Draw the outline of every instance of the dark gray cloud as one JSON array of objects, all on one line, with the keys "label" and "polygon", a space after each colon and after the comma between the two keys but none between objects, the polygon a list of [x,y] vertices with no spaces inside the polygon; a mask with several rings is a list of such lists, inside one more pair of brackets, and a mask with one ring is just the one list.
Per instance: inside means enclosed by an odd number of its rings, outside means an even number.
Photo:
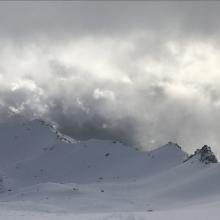
[{"label": "dark gray cloud", "polygon": [[29,35],[37,37],[41,35],[56,38],[62,40],[64,36],[72,37],[72,35],[77,36],[84,34],[106,34],[110,35],[127,34],[132,31],[145,29],[149,31],[157,31],[157,34],[165,33],[168,35],[179,35],[180,38],[183,31],[188,35],[193,35],[197,34],[201,35],[210,36],[219,33],[219,14],[220,4],[216,2],[195,1],[183,2],[172,1],[168,2],[142,2],[122,1],[118,2],[112,1],[105,2],[99,1],[86,2],[82,1],[60,1],[54,2],[50,1],[42,2],[25,2],[0,2],[0,15],[1,35],[11,36],[15,38],[27,38]]},{"label": "dark gray cloud", "polygon": [[220,152],[218,147],[220,140],[218,133],[219,129],[220,88],[219,61],[220,55],[219,46],[219,16],[220,2],[132,2],[71,1],[59,2],[24,2],[0,2],[0,110],[1,121],[7,121],[15,118],[24,118],[28,119],[40,117],[55,122],[63,132],[79,139],[95,138],[118,139],[127,143],[148,149],[162,144],[168,141],[175,141],[191,150],[205,143],[213,145],[216,152]]}]

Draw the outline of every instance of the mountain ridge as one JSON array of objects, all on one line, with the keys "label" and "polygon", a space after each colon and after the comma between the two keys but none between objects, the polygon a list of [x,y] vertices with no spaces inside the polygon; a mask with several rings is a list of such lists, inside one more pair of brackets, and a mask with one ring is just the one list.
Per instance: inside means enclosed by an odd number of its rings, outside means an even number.
[{"label": "mountain ridge", "polygon": [[[115,212],[121,210],[146,210],[146,203],[149,210],[160,209],[168,209],[174,206],[180,207],[183,204],[195,204],[199,201],[204,199],[208,196],[212,202],[216,196],[220,198],[220,192],[218,188],[220,181],[218,174],[220,171],[220,164],[216,162],[212,163],[216,158],[210,147],[206,146],[189,156],[177,143],[169,142],[162,146],[150,151],[140,151],[130,146],[128,146],[118,141],[93,139],[84,141],[75,141],[73,138],[71,142],[62,139],[62,135],[60,132],[61,138],[56,137],[59,131],[50,124],[35,119],[34,121],[7,127],[0,125],[0,139],[4,144],[0,145],[0,169],[2,173],[2,181],[0,181],[0,188],[2,192],[0,195],[0,204],[15,202],[20,208],[20,204],[31,202],[37,206],[42,203],[47,207],[58,207],[64,211],[70,209],[77,212],[83,209],[93,212],[98,210],[101,206],[103,211],[110,211]],[[88,203],[88,200],[95,200],[94,204]]]}]

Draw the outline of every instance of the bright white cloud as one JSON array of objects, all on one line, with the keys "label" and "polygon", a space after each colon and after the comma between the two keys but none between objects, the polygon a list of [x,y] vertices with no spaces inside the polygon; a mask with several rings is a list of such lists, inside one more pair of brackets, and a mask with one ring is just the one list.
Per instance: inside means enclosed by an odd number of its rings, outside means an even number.
[{"label": "bright white cloud", "polygon": [[17,45],[12,42],[0,45],[0,57],[2,61],[0,65],[0,101],[2,114],[20,114],[26,117],[41,117],[56,121],[65,132],[74,136],[85,138],[87,137],[120,138],[125,141],[147,147],[156,146],[170,140],[176,141],[188,148],[195,147],[202,144],[212,144],[217,152],[220,139],[218,134],[220,117],[218,112],[220,99],[220,76],[219,72],[220,66],[220,52],[212,42],[200,41],[196,42],[192,41],[165,40],[158,43],[156,39],[142,33],[139,38],[135,32],[134,37],[91,37],[70,40],[59,44],[54,43],[34,42],[24,45]]}]

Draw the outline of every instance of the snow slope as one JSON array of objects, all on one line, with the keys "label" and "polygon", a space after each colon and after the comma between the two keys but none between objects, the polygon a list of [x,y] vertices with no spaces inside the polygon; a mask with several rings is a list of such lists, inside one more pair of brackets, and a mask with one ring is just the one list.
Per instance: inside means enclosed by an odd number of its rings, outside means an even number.
[{"label": "snow slope", "polygon": [[0,168],[3,179],[3,191],[0,195],[0,219],[131,219],[193,219],[197,218],[204,219],[211,215],[212,219],[218,219],[220,212],[218,208],[220,204],[220,163],[205,163],[199,159],[198,154],[194,155],[187,160],[188,156],[177,144],[169,143],[150,152],[142,152],[116,141],[96,140],[76,141],[59,133],[53,126],[40,120],[35,120],[22,124],[12,125],[0,124]]}]

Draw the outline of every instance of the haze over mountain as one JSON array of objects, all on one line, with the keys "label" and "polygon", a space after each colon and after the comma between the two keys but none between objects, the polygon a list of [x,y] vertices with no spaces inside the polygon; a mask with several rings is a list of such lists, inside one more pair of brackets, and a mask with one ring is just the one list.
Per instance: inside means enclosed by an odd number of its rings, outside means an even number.
[{"label": "haze over mountain", "polygon": [[220,122],[219,109],[220,105],[219,48],[219,14],[220,4],[216,2],[149,2],[94,2],[68,1],[28,2],[26,1],[17,3],[11,2],[0,2],[0,61],[0,121],[16,120],[11,115],[28,119],[41,118],[55,122],[64,133],[76,139],[88,139],[92,138],[121,140],[125,143],[149,150],[161,145],[171,140],[180,144],[186,151],[193,152],[199,146],[208,143],[212,146],[215,153],[219,153],[220,142],[219,138]]}]

